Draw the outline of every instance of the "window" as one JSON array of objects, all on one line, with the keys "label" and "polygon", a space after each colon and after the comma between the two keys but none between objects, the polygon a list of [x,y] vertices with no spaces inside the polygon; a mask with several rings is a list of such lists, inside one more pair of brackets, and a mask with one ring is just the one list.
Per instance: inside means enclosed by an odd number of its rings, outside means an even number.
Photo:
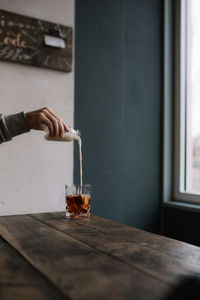
[{"label": "window", "polygon": [[[165,0],[165,28],[165,83],[165,134],[166,136],[166,123],[171,121],[169,117],[167,121],[166,113],[173,115],[173,107],[174,109],[174,119],[173,128],[168,126],[172,133],[171,138],[173,137],[172,154],[170,158],[173,168],[167,172],[173,174],[172,187],[173,192],[172,199],[181,201],[200,204],[200,0],[177,0],[173,1]],[[166,103],[170,96],[167,90],[169,88],[174,91],[173,104],[171,101],[171,111],[168,107],[169,103]],[[171,55],[167,54],[170,50],[169,46],[170,42],[169,38],[169,34],[173,35]],[[165,178],[167,168],[166,155],[164,152],[164,158]],[[175,11],[173,23],[171,19],[171,29],[169,28],[170,16]],[[167,144],[168,138],[165,137],[165,143],[164,148],[170,150]],[[169,61],[173,61],[170,71]],[[164,190],[166,187],[166,179],[164,179]],[[169,83],[173,74],[173,83]]]},{"label": "window", "polygon": [[176,71],[175,98],[176,104],[175,125],[176,129],[175,142],[175,180],[175,197],[181,200],[200,203],[200,0],[181,0],[176,7],[176,17],[179,13],[179,29],[176,33],[176,55],[175,59],[180,61],[176,65]]},{"label": "window", "polygon": [[187,44],[186,47],[186,53],[185,57],[186,63],[186,87],[185,91],[186,109],[186,130],[186,167],[185,190],[189,192],[196,193],[200,193],[200,0],[187,0],[186,5],[186,27],[185,31]]}]

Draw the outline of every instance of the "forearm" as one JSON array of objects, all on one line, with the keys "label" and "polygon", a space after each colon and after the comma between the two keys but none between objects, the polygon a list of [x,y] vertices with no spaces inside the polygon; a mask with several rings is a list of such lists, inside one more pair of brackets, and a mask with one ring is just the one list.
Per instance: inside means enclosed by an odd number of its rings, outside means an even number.
[{"label": "forearm", "polygon": [[13,137],[27,132],[30,131],[30,130],[26,121],[26,119],[23,112],[16,114],[7,116],[0,114],[0,143],[8,141],[12,139]]}]

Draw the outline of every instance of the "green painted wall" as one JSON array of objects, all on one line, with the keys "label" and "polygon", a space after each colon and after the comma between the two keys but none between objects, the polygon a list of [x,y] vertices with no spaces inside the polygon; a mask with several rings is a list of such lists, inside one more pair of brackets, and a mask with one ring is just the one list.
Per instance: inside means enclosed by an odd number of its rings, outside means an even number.
[{"label": "green painted wall", "polygon": [[[75,25],[76,29],[75,40],[76,49],[75,54],[75,127],[81,129],[83,141],[83,151],[84,183],[92,183],[92,213],[104,217],[151,231],[158,231],[160,199],[160,147],[161,143],[160,136],[161,129],[162,75],[161,63],[162,57],[162,0],[76,0],[76,6]],[[74,182],[79,182],[79,175],[77,146],[75,144],[75,163]]]}]

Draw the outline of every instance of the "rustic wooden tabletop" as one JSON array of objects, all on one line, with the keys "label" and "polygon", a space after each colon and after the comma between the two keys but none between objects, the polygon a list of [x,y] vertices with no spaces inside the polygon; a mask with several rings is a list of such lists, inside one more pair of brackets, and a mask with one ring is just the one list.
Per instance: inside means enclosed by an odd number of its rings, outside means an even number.
[{"label": "rustic wooden tabletop", "polygon": [[32,299],[37,300],[56,299],[87,300],[127,300],[132,299],[151,300],[164,299],[182,277],[188,274],[200,274],[200,248],[194,246],[140,230],[105,219],[93,216],[87,219],[66,220],[63,212],[1,217],[0,218],[0,300],[14,299],[27,300]]}]

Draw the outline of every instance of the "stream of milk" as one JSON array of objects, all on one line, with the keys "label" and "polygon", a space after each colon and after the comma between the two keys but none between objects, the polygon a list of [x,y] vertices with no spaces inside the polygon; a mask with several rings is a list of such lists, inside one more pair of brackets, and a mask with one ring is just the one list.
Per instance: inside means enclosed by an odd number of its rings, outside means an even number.
[{"label": "stream of milk", "polygon": [[80,136],[77,135],[70,132],[66,132],[63,137],[57,136],[51,136],[47,133],[45,136],[45,139],[49,141],[53,141],[68,142],[75,140],[78,142],[79,150],[79,157],[80,167],[79,165],[80,171],[80,184],[81,188],[83,184],[82,176],[83,178],[82,161],[82,142]]}]

